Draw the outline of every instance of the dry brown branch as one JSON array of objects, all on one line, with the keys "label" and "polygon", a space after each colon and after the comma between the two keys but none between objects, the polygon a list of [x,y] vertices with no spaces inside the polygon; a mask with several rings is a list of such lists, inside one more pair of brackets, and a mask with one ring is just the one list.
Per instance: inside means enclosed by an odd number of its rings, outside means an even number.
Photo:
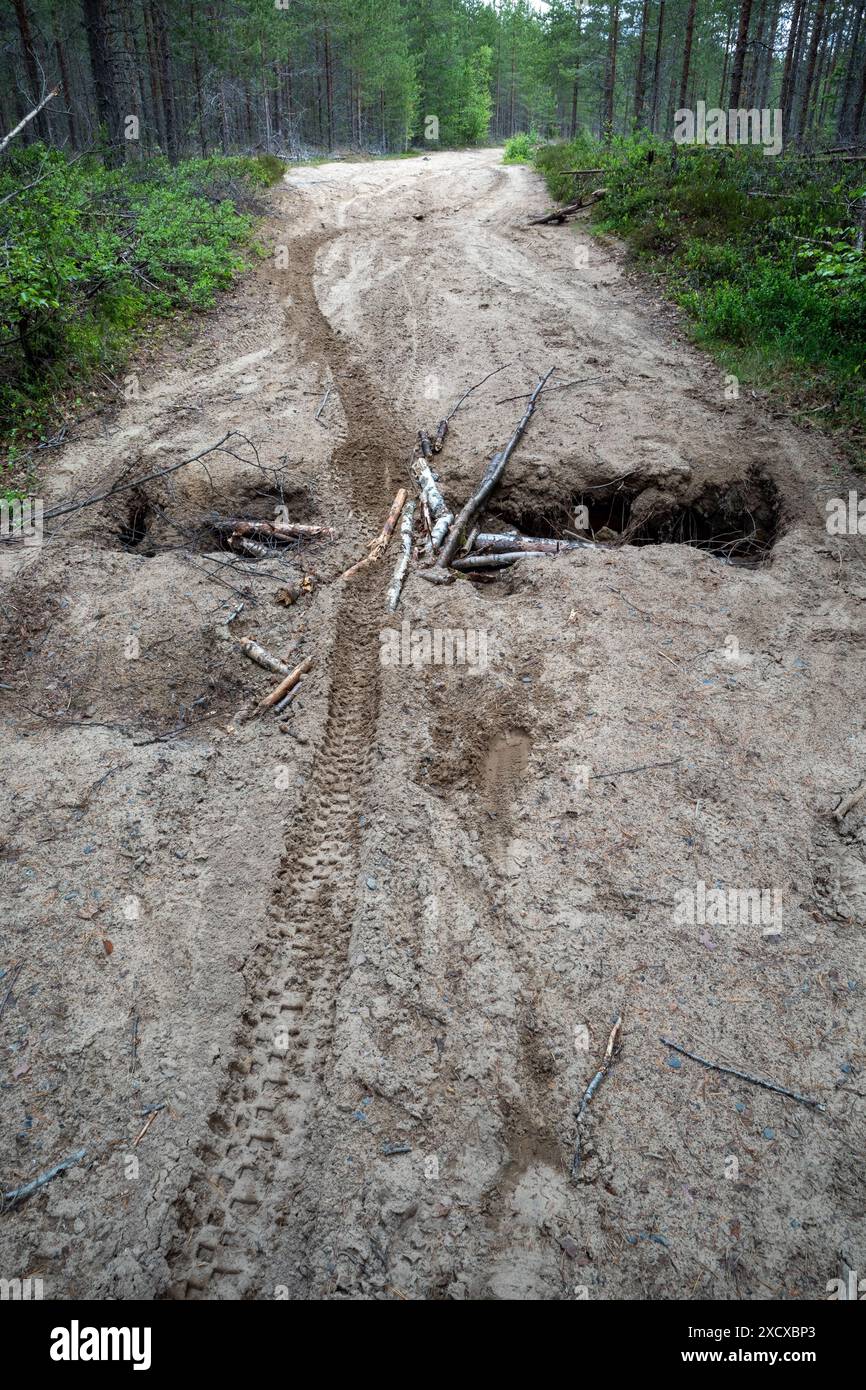
[{"label": "dry brown branch", "polygon": [[396,495],[387,519],[379,535],[370,544],[369,554],[352,566],[341,576],[345,581],[367,566],[374,563],[384,555],[390,539],[407,499],[407,493],[406,489],[401,488]]},{"label": "dry brown branch", "polygon": [[313,664],[313,657],[307,657],[277,686],[257,704],[254,714],[259,714],[279,703],[297,683],[311,668]]}]

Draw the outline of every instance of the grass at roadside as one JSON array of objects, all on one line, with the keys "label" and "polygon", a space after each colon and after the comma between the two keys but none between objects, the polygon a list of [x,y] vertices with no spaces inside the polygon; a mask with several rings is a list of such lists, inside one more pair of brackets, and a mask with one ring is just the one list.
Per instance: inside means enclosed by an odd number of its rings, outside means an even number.
[{"label": "grass at roadside", "polygon": [[587,140],[535,147],[534,160],[556,201],[569,200],[575,183],[562,169],[604,168],[591,184],[605,186],[608,194],[592,211],[593,227],[622,236],[637,256],[656,271],[690,318],[695,338],[745,385],[775,391],[792,406],[841,431],[851,456],[862,461],[866,429],[866,257],[855,244],[866,195],[866,170],[862,163],[806,160],[793,155],[766,158],[759,149],[682,147],[637,136],[606,146]]},{"label": "grass at roadside", "polygon": [[57,424],[61,405],[100,373],[111,374],[121,367],[143,325],[175,312],[206,310],[244,268],[244,251],[251,250],[254,221],[264,207],[257,193],[280,178],[286,166],[273,156],[194,159],[172,166],[161,158],[110,170],[97,157],[74,160],[38,145],[12,152],[0,165],[0,306],[0,427],[6,483],[31,443]]}]

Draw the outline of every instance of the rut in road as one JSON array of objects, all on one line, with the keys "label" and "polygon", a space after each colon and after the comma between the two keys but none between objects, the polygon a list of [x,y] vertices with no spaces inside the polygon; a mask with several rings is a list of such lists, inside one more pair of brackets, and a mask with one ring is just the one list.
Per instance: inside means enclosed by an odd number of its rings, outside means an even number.
[{"label": "rut in road", "polygon": [[[315,1118],[330,1055],[336,1003],[346,966],[359,869],[357,839],[370,738],[378,714],[379,622],[383,606],[384,575],[364,571],[345,588],[338,612],[331,654],[331,682],[324,740],[316,759],[300,822],[302,842],[288,846],[275,891],[268,934],[253,952],[244,972],[247,996],[235,1053],[217,1106],[208,1119],[209,1134],[198,1150],[199,1168],[175,1205],[179,1230],[168,1255],[174,1298],[206,1300],[273,1297],[269,1256],[276,1228],[288,1226],[298,1262],[303,1262],[304,1236],[314,1225]],[[312,285],[315,242],[298,259],[291,296],[304,315],[306,345],[330,362],[349,425],[349,436],[334,453],[335,473],[345,483],[349,504],[364,513],[388,494],[391,481],[387,458],[397,458],[398,435],[365,375],[354,365],[318,308]]]}]

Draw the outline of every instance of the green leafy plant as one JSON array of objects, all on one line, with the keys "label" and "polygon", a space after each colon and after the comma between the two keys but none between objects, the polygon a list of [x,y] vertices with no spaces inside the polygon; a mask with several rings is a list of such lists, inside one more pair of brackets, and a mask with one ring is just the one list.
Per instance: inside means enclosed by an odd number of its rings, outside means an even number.
[{"label": "green leafy plant", "polygon": [[137,329],[147,318],[180,310],[205,311],[242,269],[255,213],[262,208],[257,192],[282,177],[286,164],[272,156],[195,159],[172,166],[164,158],[110,169],[94,158],[69,159],[62,153],[37,145],[13,151],[0,168],[0,427],[8,449],[37,434],[50,422],[53,401],[75,381],[88,378],[96,369],[115,370],[129,350]]}]

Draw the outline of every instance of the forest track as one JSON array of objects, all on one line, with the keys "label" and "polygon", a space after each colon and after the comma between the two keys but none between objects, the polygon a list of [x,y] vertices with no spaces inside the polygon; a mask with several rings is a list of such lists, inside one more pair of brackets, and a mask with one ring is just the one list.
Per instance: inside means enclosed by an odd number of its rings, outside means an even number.
[{"label": "forest track", "polygon": [[337,619],[332,656],[332,677],[325,731],[302,818],[309,840],[288,849],[274,897],[270,929],[245,971],[248,1000],[224,1092],[208,1121],[210,1133],[198,1152],[203,1168],[183,1198],[185,1239],[171,1258],[174,1297],[210,1299],[273,1296],[260,1286],[271,1233],[301,1213],[301,1190],[316,1191],[303,1177],[317,1146],[311,1129],[332,1039],[335,1004],[345,970],[358,872],[357,834],[371,730],[376,724],[378,696],[376,631],[382,588],[374,577],[363,576],[345,593]]},{"label": "forest track", "polygon": [[[275,1231],[288,1225],[305,1226],[304,1205],[318,1189],[308,1174],[316,1152],[315,1115],[332,1042],[336,1002],[345,973],[358,881],[358,831],[372,731],[377,723],[379,690],[378,627],[385,594],[380,573],[364,571],[342,585],[329,654],[330,684],[324,734],[300,817],[302,839],[289,840],[274,890],[267,934],[254,950],[244,970],[247,1004],[222,1093],[208,1120],[209,1133],[198,1148],[199,1170],[178,1203],[179,1239],[167,1258],[172,1272],[171,1296],[182,1299],[232,1299],[274,1296],[262,1283]],[[375,519],[377,493],[386,507],[399,434],[376,390],[320,311],[314,288],[315,262],[328,237],[312,237],[294,242],[289,301],[304,355],[323,357],[337,385],[349,432],[334,453],[335,476],[344,493],[344,511]],[[383,461],[380,488],[370,474],[368,460],[377,452]]]},{"label": "forest track", "polygon": [[[0,1224],[4,1269],[45,1275],[47,1296],[111,1299],[486,1299],[821,1297],[843,1245],[850,1267],[866,1268],[856,1067],[861,1066],[866,830],[856,812],[839,828],[830,812],[861,777],[865,745],[849,697],[862,681],[863,543],[827,537],[823,501],[845,489],[830,445],[775,418],[683,338],[677,318],[615,250],[577,227],[529,227],[548,199],[538,175],[487,150],[292,171],[262,232],[272,248],[210,316],[142,366],[142,393],[53,457],[47,500],[89,495],[133,467],[142,474],[192,456],[232,429],[256,444],[258,467],[227,457],[210,469],[181,469],[152,499],[181,526],[214,510],[267,505],[277,476],[298,519],[335,526],[337,540],[293,554],[285,568],[311,573],[312,592],[286,609],[261,569],[180,547],[170,533],[147,554],[117,540],[118,517],[81,512],[14,579],[2,869],[16,908],[7,959],[26,962],[26,988],[7,1004],[6,1146],[26,1178],[80,1146],[89,1162],[52,1183]],[[519,416],[524,396],[551,365],[558,370],[491,506],[492,524],[556,525],[579,495],[626,504],[632,492],[680,509],[762,482],[780,501],[776,541],[764,564],[738,568],[688,544],[663,543],[526,561],[490,585],[428,586],[411,573],[393,618],[382,602],[394,555],[347,584],[338,578],[382,527],[420,425],[433,428],[469,386],[494,372],[455,415],[437,466],[448,502],[462,504]],[[675,920],[679,890],[714,882],[783,893],[785,933],[774,943],[753,922],[705,927]],[[232,720],[239,701],[268,688],[237,649],[239,636],[315,658],[288,723]],[[380,630],[404,624],[489,638],[487,666],[379,665]],[[666,1062],[660,1036],[825,1099],[827,1112],[792,1114],[783,1098]],[[586,1119],[580,1183],[570,1180],[575,1110],[620,1012],[624,1048]],[[743,1181],[727,1182],[727,1155],[738,1155]],[[133,632],[143,659],[124,659]]]}]

